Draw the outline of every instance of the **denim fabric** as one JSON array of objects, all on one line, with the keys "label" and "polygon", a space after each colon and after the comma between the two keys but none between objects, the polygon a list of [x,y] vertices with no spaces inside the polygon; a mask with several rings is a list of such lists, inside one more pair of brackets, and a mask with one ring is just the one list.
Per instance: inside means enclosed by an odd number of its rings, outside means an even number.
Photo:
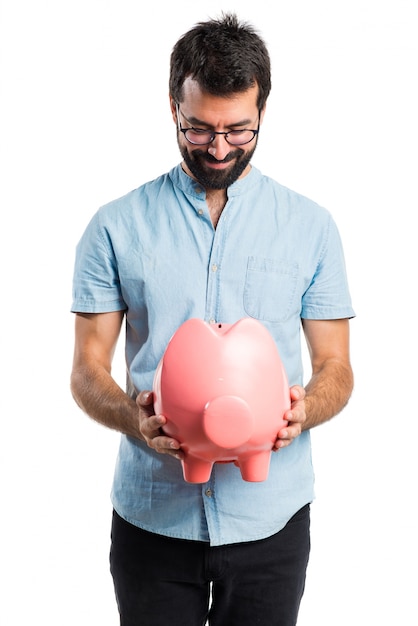
[{"label": "denim fabric", "polygon": [[207,623],[212,626],[295,626],[303,592],[310,549],[310,517],[309,504],[296,513],[281,531],[264,540],[214,547],[205,542],[178,540],[147,532],[128,523],[114,512],[113,518],[110,563],[122,626],[202,626]]},{"label": "denim fabric", "polygon": [[[86,229],[77,247],[75,267],[72,311],[80,312],[126,311],[127,392],[134,397],[140,390],[152,388],[154,372],[171,336],[184,321],[193,317],[224,323],[232,323],[244,317],[255,317],[265,325],[275,340],[291,384],[303,384],[300,332],[300,318],[333,319],[353,316],[340,237],[333,219],[327,210],[280,185],[253,167],[248,175],[228,188],[228,200],[215,231],[210,218],[203,189],[177,166],[168,173],[99,209]],[[261,483],[244,482],[235,464],[215,464],[209,483],[188,484],[183,480],[180,462],[156,453],[141,442],[122,435],[112,491],[113,506],[124,519],[144,529],[171,537],[209,541],[213,545],[262,539],[281,530],[294,513],[315,497],[309,432],[304,432],[290,447],[272,454],[268,479]]]}]

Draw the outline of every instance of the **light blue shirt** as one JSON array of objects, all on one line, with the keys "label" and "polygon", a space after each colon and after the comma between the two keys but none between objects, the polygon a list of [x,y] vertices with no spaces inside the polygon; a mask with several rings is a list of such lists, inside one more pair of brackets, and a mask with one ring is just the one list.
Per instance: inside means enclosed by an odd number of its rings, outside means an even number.
[{"label": "light blue shirt", "polygon": [[[228,188],[228,200],[215,230],[212,224],[202,187],[185,174],[180,166],[103,207],[95,214],[77,246],[72,307],[73,312],[97,313],[126,310],[126,328],[127,391],[133,398],[141,390],[152,388],[154,372],[171,336],[186,319],[195,318],[231,324],[244,317],[254,317],[265,325],[275,340],[291,385],[303,383],[301,348],[301,319],[336,319],[354,316],[347,283],[343,252],[337,228],[329,212],[306,198],[282,186],[253,167],[248,175]],[[172,537],[207,541],[215,545],[257,540],[278,532],[299,509],[314,499],[314,476],[311,459],[310,435],[307,430],[288,447],[272,455],[267,480],[255,483],[243,481],[239,468],[232,463],[215,464],[209,481],[203,485],[184,482],[180,461],[157,453],[140,441],[122,434],[111,496],[114,509],[126,520],[146,530]]]}]

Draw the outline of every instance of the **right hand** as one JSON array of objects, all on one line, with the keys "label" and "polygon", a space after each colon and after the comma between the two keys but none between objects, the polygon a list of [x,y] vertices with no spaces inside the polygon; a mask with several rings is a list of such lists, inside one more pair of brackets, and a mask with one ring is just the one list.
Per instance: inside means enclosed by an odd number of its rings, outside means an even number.
[{"label": "right hand", "polygon": [[167,420],[163,415],[155,415],[153,404],[153,391],[141,391],[137,397],[136,402],[139,409],[139,429],[142,437],[149,447],[162,454],[168,454],[180,460],[184,458],[184,453],[181,449],[181,444],[176,439],[167,436],[163,433],[162,428]]}]

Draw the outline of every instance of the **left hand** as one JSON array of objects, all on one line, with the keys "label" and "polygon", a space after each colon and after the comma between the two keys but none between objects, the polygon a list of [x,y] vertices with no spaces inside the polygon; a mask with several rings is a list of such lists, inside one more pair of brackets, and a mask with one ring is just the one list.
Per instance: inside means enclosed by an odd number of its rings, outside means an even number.
[{"label": "left hand", "polygon": [[305,403],[304,399],[306,394],[305,389],[301,386],[295,385],[290,388],[291,408],[285,412],[284,417],[288,422],[288,424],[278,432],[276,441],[273,447],[274,452],[291,444],[294,439],[300,435],[303,429],[303,425],[306,420]]}]

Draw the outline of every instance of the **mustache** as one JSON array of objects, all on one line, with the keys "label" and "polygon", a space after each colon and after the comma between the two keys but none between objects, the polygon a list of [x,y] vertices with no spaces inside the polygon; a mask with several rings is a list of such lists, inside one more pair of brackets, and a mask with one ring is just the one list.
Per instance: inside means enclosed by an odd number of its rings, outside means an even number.
[{"label": "mustache", "polygon": [[208,153],[200,150],[193,150],[193,156],[200,158],[205,161],[209,163],[226,163],[238,158],[243,154],[243,150],[235,150],[229,153],[223,160],[219,160],[214,157]]}]

